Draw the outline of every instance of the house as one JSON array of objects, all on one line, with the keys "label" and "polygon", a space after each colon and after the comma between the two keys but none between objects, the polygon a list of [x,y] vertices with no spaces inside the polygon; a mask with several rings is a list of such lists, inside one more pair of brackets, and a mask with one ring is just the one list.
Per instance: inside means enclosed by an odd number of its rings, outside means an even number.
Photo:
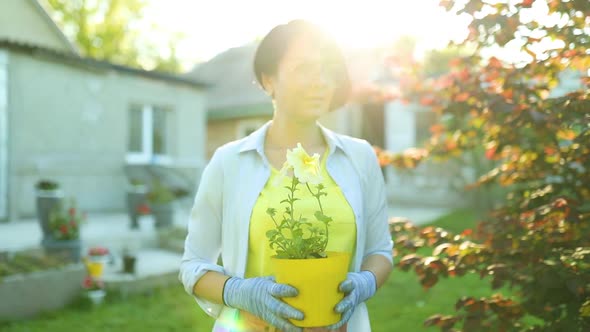
[{"label": "house", "polygon": [[168,170],[177,176],[187,188],[194,189],[205,160],[206,120],[205,97],[206,84],[185,77],[141,70],[81,57],[78,53],[36,0],[5,0],[0,3],[0,220],[9,221],[35,216],[35,183],[41,179],[51,179],[59,182],[66,196],[75,198],[79,207],[88,212],[124,211],[129,170],[153,167]]}]

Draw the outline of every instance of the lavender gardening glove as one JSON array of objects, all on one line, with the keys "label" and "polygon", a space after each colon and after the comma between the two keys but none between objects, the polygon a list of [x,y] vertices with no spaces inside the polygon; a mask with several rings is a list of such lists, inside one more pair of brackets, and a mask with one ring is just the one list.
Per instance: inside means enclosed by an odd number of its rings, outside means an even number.
[{"label": "lavender gardening glove", "polygon": [[243,278],[231,277],[225,284],[223,292],[223,299],[225,304],[231,307],[247,311],[262,319],[273,326],[288,332],[295,331],[300,332],[302,329],[291,324],[287,319],[293,319],[302,320],[304,316],[303,313],[280,300],[281,297],[295,297],[298,293],[298,290],[288,285],[276,283],[273,277],[261,277],[242,279]]},{"label": "lavender gardening glove", "polygon": [[346,324],[352,315],[357,305],[371,298],[375,293],[377,288],[375,275],[369,271],[362,271],[360,272],[351,272],[347,273],[347,279],[340,284],[339,289],[340,291],[345,293],[347,295],[335,306],[335,311],[342,314],[341,320],[336,324],[326,327],[329,329],[337,329]]}]

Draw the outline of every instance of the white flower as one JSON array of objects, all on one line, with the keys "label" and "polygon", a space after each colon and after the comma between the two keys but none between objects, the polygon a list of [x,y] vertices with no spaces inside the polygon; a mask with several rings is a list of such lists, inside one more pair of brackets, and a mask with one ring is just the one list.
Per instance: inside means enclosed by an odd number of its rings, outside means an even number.
[{"label": "white flower", "polygon": [[281,170],[281,174],[285,175],[289,168],[293,169],[294,176],[302,183],[318,184],[322,182],[322,178],[320,174],[320,156],[316,152],[313,156],[309,156],[299,142],[296,148],[287,151],[286,158],[287,159]]}]

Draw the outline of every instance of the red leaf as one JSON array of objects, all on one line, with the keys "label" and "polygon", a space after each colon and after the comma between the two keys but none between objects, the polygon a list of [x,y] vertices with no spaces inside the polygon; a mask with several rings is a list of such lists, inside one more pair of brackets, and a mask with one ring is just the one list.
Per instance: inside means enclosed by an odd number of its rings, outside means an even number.
[{"label": "red leaf", "polygon": [[494,68],[500,68],[502,67],[502,63],[501,62],[498,58],[494,57],[491,57],[488,63],[489,67]]},{"label": "red leaf", "polygon": [[463,81],[467,80],[470,76],[469,70],[466,68],[456,74],[456,77],[461,80]]},{"label": "red leaf", "polygon": [[433,124],[429,129],[430,132],[434,135],[440,135],[443,131],[444,133],[445,128],[442,124]]},{"label": "red leaf", "polygon": [[470,96],[468,92],[463,92],[455,96],[454,100],[458,102],[462,102],[467,100],[469,97]]},{"label": "red leaf", "polygon": [[429,96],[425,96],[420,99],[420,104],[426,106],[430,106],[434,104],[435,99],[433,97]]},{"label": "red leaf", "polygon": [[460,65],[461,65],[462,59],[460,58],[454,58],[449,61],[449,66],[452,67],[456,67]]},{"label": "red leaf", "polygon": [[546,147],[545,146],[544,151],[547,155],[554,155],[552,154],[556,153],[556,149],[551,147]]},{"label": "red leaf", "polygon": [[424,289],[427,290],[436,284],[438,280],[438,276],[434,274],[428,274],[423,278],[421,279],[421,283]]},{"label": "red leaf", "polygon": [[504,98],[508,100],[512,100],[513,96],[513,90],[509,89],[510,90],[505,90],[501,93]]},{"label": "red leaf", "polygon": [[497,146],[495,145],[491,147],[487,149],[486,148],[485,157],[489,160],[493,160],[497,149]]}]

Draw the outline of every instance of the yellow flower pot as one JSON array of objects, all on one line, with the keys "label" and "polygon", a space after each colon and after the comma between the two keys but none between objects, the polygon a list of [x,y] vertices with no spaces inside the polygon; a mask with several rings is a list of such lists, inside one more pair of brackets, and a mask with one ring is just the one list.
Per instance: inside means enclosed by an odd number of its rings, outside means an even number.
[{"label": "yellow flower pot", "polygon": [[326,326],[336,323],[341,319],[341,315],[333,311],[336,305],[345,295],[338,291],[339,284],[346,279],[351,254],[335,252],[327,252],[327,258],[311,259],[285,259],[271,258],[272,266],[277,282],[290,285],[298,289],[299,293],[297,297],[288,297],[281,299],[304,313],[304,320],[290,320],[295,325],[301,327],[319,327]]},{"label": "yellow flower pot", "polygon": [[105,263],[106,262],[102,261],[91,260],[85,257],[84,262],[86,267],[89,275],[94,278],[101,278],[103,274],[104,270]]}]

